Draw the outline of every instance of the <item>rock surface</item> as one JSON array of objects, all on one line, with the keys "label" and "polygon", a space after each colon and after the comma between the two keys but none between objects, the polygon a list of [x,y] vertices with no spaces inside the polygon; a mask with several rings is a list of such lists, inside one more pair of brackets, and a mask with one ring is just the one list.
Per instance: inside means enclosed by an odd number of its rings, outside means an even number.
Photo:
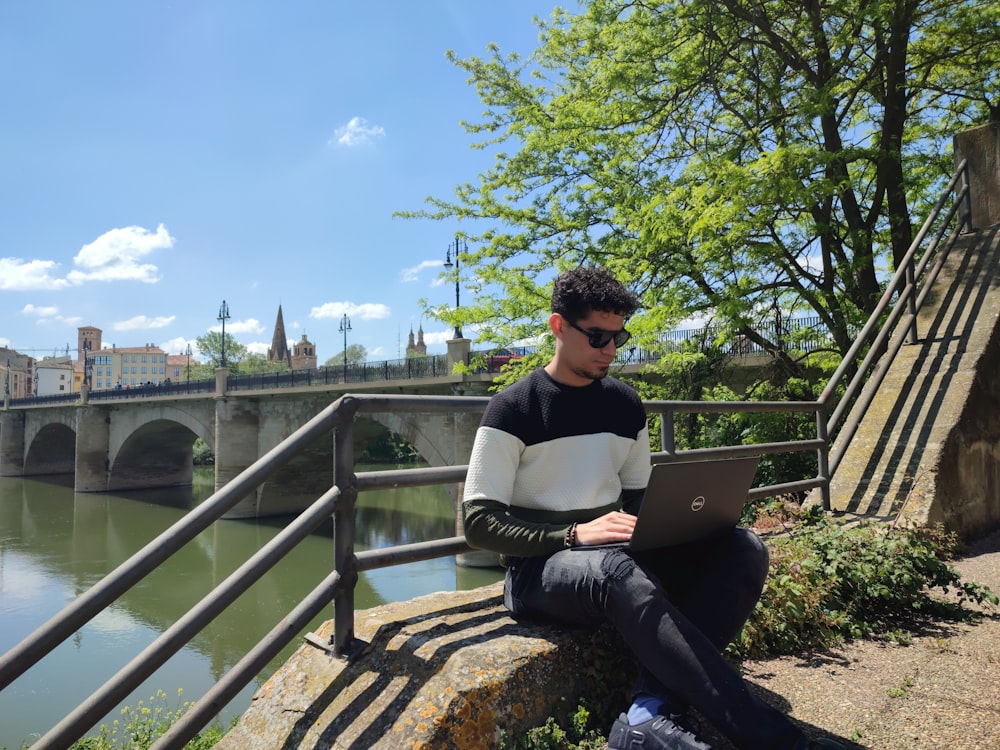
[{"label": "rock surface", "polygon": [[[217,748],[224,750],[268,750],[300,748],[396,749],[453,748],[460,750],[495,748],[504,732],[515,736],[575,709],[582,694],[592,701],[607,699],[624,706],[634,673],[633,659],[625,657],[621,643],[610,629],[571,629],[514,621],[502,606],[502,583],[468,591],[433,594],[356,613],[354,635],[370,645],[350,663],[306,642],[258,691],[237,726],[229,731]],[[330,620],[316,634],[326,642],[334,628]]]}]

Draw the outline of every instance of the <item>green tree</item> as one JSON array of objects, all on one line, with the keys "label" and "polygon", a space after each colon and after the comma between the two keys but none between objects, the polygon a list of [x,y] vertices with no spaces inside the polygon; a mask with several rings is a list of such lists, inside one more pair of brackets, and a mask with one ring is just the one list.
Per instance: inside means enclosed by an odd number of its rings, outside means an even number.
[{"label": "green tree", "polygon": [[[367,350],[362,344],[350,344],[346,350],[348,364],[359,364],[364,363],[367,359]],[[330,357],[323,365],[329,367],[342,366],[344,362],[344,349]]]},{"label": "green tree", "polygon": [[791,314],[817,314],[843,354],[852,342],[852,329],[875,308],[886,268],[899,259],[953,168],[948,146],[955,131],[984,122],[1000,103],[1000,4],[966,0],[674,0],[656,3],[621,0],[589,0],[578,14],[557,8],[549,22],[540,21],[540,47],[527,59],[492,48],[486,58],[451,59],[468,74],[486,108],[481,120],[464,124],[481,146],[497,149],[496,163],[474,181],[460,184],[452,199],[430,198],[430,208],[403,215],[473,220],[484,229],[470,240],[462,265],[476,284],[474,303],[428,311],[441,320],[479,326],[483,340],[526,340],[544,329],[551,273],[583,263],[604,264],[641,294],[647,310],[630,324],[638,334],[662,331],[695,314],[712,319],[769,351],[794,374],[786,340],[764,324]]},{"label": "green tree", "polygon": [[[220,331],[209,331],[202,336],[196,338],[196,345],[201,356],[207,359],[206,364],[214,374],[214,369],[220,366],[222,350],[223,338]],[[225,336],[225,352],[227,364],[231,369],[236,370],[241,360],[247,356],[248,352],[247,348],[235,340],[228,332]]]},{"label": "green tree", "polygon": [[[275,362],[268,360],[265,356],[255,353],[248,353],[238,362],[238,373],[244,375],[249,374],[286,372],[291,369],[288,362]],[[228,358],[228,342],[227,344],[227,360]]]}]

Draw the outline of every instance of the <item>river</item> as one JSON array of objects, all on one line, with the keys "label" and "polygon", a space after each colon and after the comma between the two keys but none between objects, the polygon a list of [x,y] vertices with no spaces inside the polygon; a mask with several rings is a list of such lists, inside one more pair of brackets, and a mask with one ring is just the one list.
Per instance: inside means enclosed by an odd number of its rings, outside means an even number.
[{"label": "river", "polygon": [[[193,487],[112,494],[74,493],[70,478],[34,479],[0,478],[0,653],[8,650],[211,493],[213,470],[196,467]],[[119,600],[0,693],[0,749],[17,750],[49,729],[129,661],[281,529],[282,519],[218,521]],[[332,522],[307,539],[123,703],[134,707],[163,690],[156,704],[169,711],[199,697],[331,571],[333,555]],[[376,548],[454,535],[454,511],[445,487],[434,486],[360,493],[357,514],[357,549]],[[500,570],[462,568],[450,557],[362,573],[356,591],[356,608],[362,609],[433,592],[469,589],[500,580]],[[245,710],[258,686],[302,641],[297,638],[262,674],[223,710],[222,725]],[[308,626],[310,631],[332,616],[332,606]]]}]

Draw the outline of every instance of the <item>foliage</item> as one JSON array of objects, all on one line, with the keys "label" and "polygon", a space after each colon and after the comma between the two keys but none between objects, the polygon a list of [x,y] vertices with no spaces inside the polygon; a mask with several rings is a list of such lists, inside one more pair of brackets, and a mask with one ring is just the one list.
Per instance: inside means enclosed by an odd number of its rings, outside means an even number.
[{"label": "foliage", "polygon": [[193,465],[207,465],[214,464],[214,453],[211,447],[205,441],[200,438],[196,438],[193,445]]},{"label": "foliage", "polygon": [[606,741],[599,729],[594,727],[592,714],[585,705],[581,703],[569,719],[568,728],[563,728],[551,716],[542,727],[533,728],[520,737],[512,737],[504,733],[501,737],[498,746],[499,750],[603,750],[606,746]]},{"label": "foliage", "polygon": [[790,653],[831,646],[843,640],[884,635],[905,633],[935,619],[963,619],[969,616],[968,604],[998,604],[997,596],[986,587],[962,580],[958,572],[947,562],[957,549],[957,538],[938,527],[904,529],[884,523],[866,522],[851,527],[831,521],[819,511],[805,511],[798,514],[799,522],[792,533],[770,539],[771,569],[761,600],[737,640],[730,646],[730,654],[739,658]]},{"label": "foliage", "polygon": [[[347,360],[348,364],[359,364],[364,363],[367,359],[367,350],[362,344],[352,344],[347,346],[346,350]],[[345,350],[341,350],[340,352],[327,359],[323,366],[330,367],[342,366],[344,363]]]},{"label": "foliage", "polygon": [[[211,373],[208,377],[214,377],[214,372],[221,364],[223,344],[223,337],[221,331],[210,330],[202,336],[196,338],[196,346],[201,356],[208,360],[203,365],[208,367]],[[231,334],[226,333],[224,341],[226,360],[228,366],[235,372],[241,360],[249,354],[247,348],[233,338]],[[195,365],[192,365],[192,380],[194,376]]]},{"label": "foliage", "polygon": [[[267,373],[280,373],[289,371],[290,367],[288,361],[278,362],[268,360],[265,356],[255,353],[249,353],[231,368],[234,374],[245,375]],[[229,359],[228,354],[228,344],[227,347],[227,360]]]},{"label": "foliage", "polygon": [[407,464],[416,462],[421,458],[415,447],[394,433],[387,430],[381,433],[367,445],[360,459],[360,463],[387,464]]},{"label": "foliage", "polygon": [[[70,750],[146,750],[176,722],[192,706],[193,702],[184,702],[173,710],[165,705],[167,696],[164,691],[157,691],[156,695],[150,697],[148,705],[141,699],[135,708],[128,706],[121,709],[121,719],[115,719],[110,725],[102,724],[99,735],[82,739],[72,746]],[[204,730],[185,746],[186,750],[209,750],[217,744],[226,731],[216,725]],[[182,693],[178,690],[178,700]]]},{"label": "foliage", "polygon": [[838,0],[804,6],[798,2],[747,3],[742,0],[671,0],[652,4],[623,0],[588,0],[577,13],[557,8],[549,21],[539,21],[540,45],[528,60],[491,46],[486,57],[450,58],[466,73],[485,107],[480,121],[464,123],[479,148],[496,149],[495,166],[456,188],[453,199],[431,198],[427,209],[402,215],[477,222],[463,258],[473,302],[456,309],[444,305],[429,312],[450,324],[477,325],[483,341],[527,341],[544,331],[552,273],[581,264],[605,265],[641,295],[646,310],[631,323],[639,343],[691,316],[714,320],[768,351],[795,375],[788,344],[763,324],[788,313],[818,315],[842,354],[848,350],[854,327],[876,307],[885,273],[910,245],[915,221],[923,217],[954,167],[948,144],[956,130],[986,122],[1000,102],[1000,5],[969,0]]}]

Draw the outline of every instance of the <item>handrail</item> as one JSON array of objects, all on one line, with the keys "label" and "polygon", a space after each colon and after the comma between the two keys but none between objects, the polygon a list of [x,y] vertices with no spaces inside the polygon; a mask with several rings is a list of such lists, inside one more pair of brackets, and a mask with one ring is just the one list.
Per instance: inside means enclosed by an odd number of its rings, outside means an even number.
[{"label": "handrail", "polygon": [[[464,481],[468,466],[451,466],[354,473],[353,422],[359,412],[461,413],[484,410],[488,397],[344,394],[292,434],[0,658],[0,691],[225,513],[320,436],[334,430],[334,482],[330,489],[124,668],[32,746],[34,750],[68,747],[187,642],[332,512],[334,517],[334,570],[153,745],[153,750],[179,750],[328,604],[334,603],[334,634],[328,650],[349,657],[354,649],[354,588],[360,571],[459,553],[470,549],[463,536],[354,553],[354,512],[358,492],[387,487],[407,487]],[[830,458],[830,436],[865,380],[856,373],[830,418],[826,410],[839,384],[864,346],[872,346],[859,372],[870,370],[892,330],[909,334],[896,336],[884,359],[890,359],[915,332],[916,316],[926,295],[926,287],[917,295],[916,282],[924,273],[948,225],[963,204],[965,209],[927,277],[933,281],[962,228],[970,226],[967,180],[918,266],[913,258],[958,180],[966,176],[964,160],[911,246],[857,340],[817,401],[781,402],[643,401],[647,412],[662,415],[662,450],[652,455],[654,463],[816,450],[819,463],[816,477],[751,489],[750,499],[819,488],[826,509],[830,509],[829,484],[840,457]],[[813,412],[816,419],[816,438],[776,443],[677,450],[674,441],[674,415],[680,413],[736,413],[740,412]],[[856,409],[837,437],[851,436],[860,418]]]}]

